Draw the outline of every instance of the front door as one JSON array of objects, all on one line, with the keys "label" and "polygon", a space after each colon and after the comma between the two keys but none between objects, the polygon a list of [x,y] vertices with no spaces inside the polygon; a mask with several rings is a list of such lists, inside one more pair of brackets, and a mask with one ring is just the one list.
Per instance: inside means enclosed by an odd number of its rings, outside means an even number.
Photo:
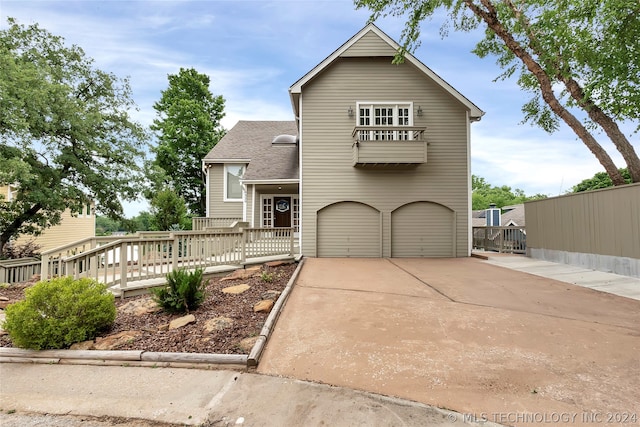
[{"label": "front door", "polygon": [[291,197],[274,197],[273,201],[274,205],[274,227],[291,227]]}]

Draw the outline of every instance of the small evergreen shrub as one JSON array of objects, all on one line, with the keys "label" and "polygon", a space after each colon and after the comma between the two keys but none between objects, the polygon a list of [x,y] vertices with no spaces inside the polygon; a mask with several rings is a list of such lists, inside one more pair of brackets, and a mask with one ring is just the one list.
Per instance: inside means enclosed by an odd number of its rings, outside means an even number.
[{"label": "small evergreen shrub", "polygon": [[274,279],[274,273],[266,272],[266,271],[261,273],[261,279],[265,282],[269,283],[273,281]]},{"label": "small evergreen shrub", "polygon": [[182,269],[178,269],[171,272],[166,275],[167,283],[164,287],[160,287],[151,289],[155,301],[166,311],[173,313],[182,313],[197,309],[205,299],[205,283],[203,283],[203,272],[200,268],[193,272],[188,272]]},{"label": "small evergreen shrub", "polygon": [[35,350],[65,348],[74,343],[92,339],[101,331],[111,326],[116,318],[116,311],[113,294],[109,293],[104,285],[94,280],[86,278],[75,280],[71,277],[61,277],[46,281],[39,282],[25,291],[25,299],[6,307],[6,319],[3,327],[8,333],[14,345]]}]

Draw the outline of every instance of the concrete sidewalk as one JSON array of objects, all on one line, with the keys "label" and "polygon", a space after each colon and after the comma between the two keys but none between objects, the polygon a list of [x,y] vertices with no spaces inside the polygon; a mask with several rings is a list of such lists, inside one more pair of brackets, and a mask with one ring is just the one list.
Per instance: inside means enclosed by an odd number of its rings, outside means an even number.
[{"label": "concrete sidewalk", "polygon": [[[459,426],[480,424],[464,422],[465,416],[418,403],[335,387],[290,379],[241,372],[168,368],[157,368],[69,365],[51,365],[6,363],[0,365],[0,423],[3,427],[52,426],[70,426],[87,427],[93,421],[83,418],[55,417],[40,415],[24,415],[26,413],[70,415],[90,415],[96,417],[115,417],[112,422],[108,419],[93,420],[95,426],[131,426],[190,425],[215,426],[239,425],[256,426],[402,426]],[[130,419],[123,422],[122,417]]]},{"label": "concrete sidewalk", "polygon": [[633,299],[640,300],[640,279],[616,274],[603,272],[565,264],[561,264],[515,255],[500,255],[483,252],[478,253],[488,258],[486,262],[494,265],[576,285]]}]

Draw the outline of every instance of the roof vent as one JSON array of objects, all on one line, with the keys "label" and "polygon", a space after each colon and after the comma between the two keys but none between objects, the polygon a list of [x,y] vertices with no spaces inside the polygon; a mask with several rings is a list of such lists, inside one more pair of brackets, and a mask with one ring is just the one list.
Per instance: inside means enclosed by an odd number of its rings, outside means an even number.
[{"label": "roof vent", "polygon": [[276,136],[273,140],[271,144],[296,144],[297,142],[297,136],[293,135],[289,135],[284,134]]}]

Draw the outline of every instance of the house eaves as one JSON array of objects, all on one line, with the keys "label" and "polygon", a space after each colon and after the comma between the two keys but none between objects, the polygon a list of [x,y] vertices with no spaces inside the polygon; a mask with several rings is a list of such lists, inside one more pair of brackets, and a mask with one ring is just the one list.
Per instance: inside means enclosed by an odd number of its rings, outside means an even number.
[{"label": "house eaves", "polygon": [[[356,34],[310,71],[293,84],[289,89],[290,97],[294,113],[297,121],[300,115],[299,106],[299,101],[303,87],[326,69],[341,56],[359,40],[369,32],[373,32],[389,45],[396,53],[401,47],[391,38],[371,22]],[[448,93],[469,110],[469,117],[471,121],[479,121],[485,113],[472,102],[429,68],[414,56],[407,52],[405,55],[405,61],[413,65],[440,86]]]}]

